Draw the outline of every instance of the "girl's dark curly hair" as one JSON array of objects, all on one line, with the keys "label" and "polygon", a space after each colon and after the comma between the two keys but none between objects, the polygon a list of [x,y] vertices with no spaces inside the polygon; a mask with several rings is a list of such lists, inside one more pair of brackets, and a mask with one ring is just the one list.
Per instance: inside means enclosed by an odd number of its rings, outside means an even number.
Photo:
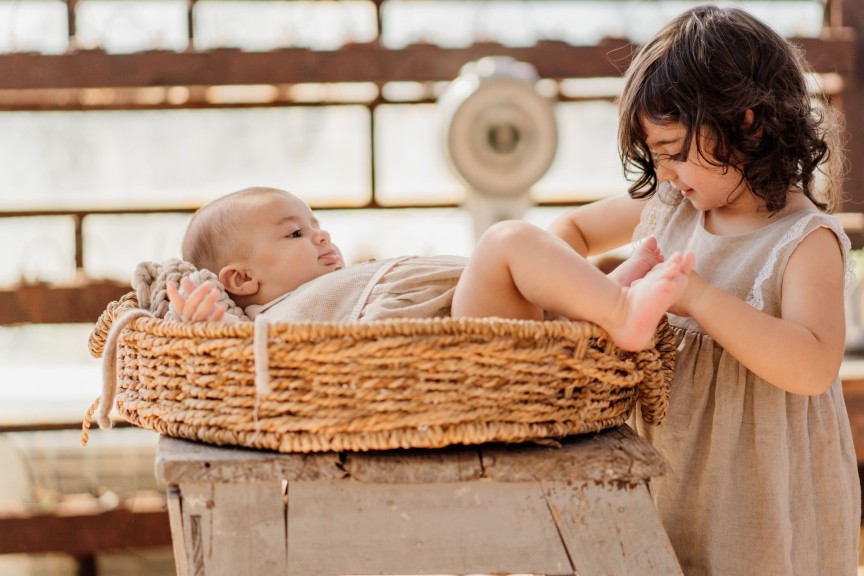
[{"label": "girl's dark curly hair", "polygon": [[[829,140],[840,132],[830,107],[820,108],[811,99],[806,80],[807,67],[799,50],[766,25],[741,9],[702,6],[690,9],[674,20],[639,50],[628,69],[620,101],[619,146],[625,173],[632,183],[628,191],[633,198],[647,198],[657,191],[658,181],[642,120],[658,124],[680,123],[686,131],[682,150],[685,158],[694,138],[699,155],[715,166],[737,169],[753,193],[764,201],[765,207],[771,214],[785,207],[789,190],[800,190],[825,212],[831,208],[831,197],[821,198],[815,178],[820,165],[832,155],[842,156],[838,147],[829,151]],[[698,134],[709,135],[710,149],[703,150],[704,141]],[[830,191],[835,183],[831,173],[826,188]],[[752,123],[747,120],[748,111],[752,111]]]}]

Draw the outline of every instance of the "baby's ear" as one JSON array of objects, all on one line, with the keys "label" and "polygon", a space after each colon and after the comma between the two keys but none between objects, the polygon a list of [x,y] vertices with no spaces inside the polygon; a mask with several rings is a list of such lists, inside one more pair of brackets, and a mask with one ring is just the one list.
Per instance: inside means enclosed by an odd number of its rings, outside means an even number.
[{"label": "baby's ear", "polygon": [[257,293],[259,289],[259,285],[257,280],[247,272],[231,265],[222,268],[218,274],[218,278],[220,282],[225,288],[228,293],[234,296],[248,296]]}]

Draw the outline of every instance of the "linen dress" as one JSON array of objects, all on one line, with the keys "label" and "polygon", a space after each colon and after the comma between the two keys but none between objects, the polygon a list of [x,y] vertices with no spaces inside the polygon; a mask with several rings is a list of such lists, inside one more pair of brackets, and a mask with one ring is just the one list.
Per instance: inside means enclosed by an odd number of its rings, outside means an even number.
[{"label": "linen dress", "polygon": [[[753,576],[789,575],[812,576],[853,576],[857,574],[857,550],[861,510],[859,480],[849,421],[838,377],[828,391],[815,397],[788,393],[759,378],[713,341],[693,319],[669,314],[670,321],[680,340],[667,420],[655,427],[637,421],[640,431],[667,460],[666,474],[651,480],[652,497],[686,575]],[[789,214],[754,232],[737,236],[717,236],[705,231],[702,214],[686,201],[671,207],[655,195],[646,206],[636,237],[655,235],[663,254],[692,249],[696,256],[695,270],[709,281],[768,314],[780,317],[780,287],[786,263],[799,242],[815,229],[825,227],[835,232],[842,245],[849,284],[848,240],[837,220],[814,209]]]},{"label": "linen dress", "polygon": [[428,318],[449,316],[456,284],[467,263],[467,258],[458,256],[434,256],[422,257],[412,256],[374,261],[350,266],[321,276],[266,304],[247,306],[245,312],[251,319],[262,313],[269,321],[292,322],[341,322],[368,321],[399,318]]}]

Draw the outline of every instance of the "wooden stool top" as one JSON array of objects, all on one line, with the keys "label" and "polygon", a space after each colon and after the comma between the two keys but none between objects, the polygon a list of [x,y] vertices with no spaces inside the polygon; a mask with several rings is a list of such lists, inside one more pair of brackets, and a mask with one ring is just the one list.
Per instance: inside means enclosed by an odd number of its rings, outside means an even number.
[{"label": "wooden stool top", "polygon": [[589,481],[637,484],[664,473],[665,463],[658,453],[629,427],[624,425],[598,433],[569,437],[553,445],[523,443],[511,445],[493,444],[474,446],[457,446],[433,450],[398,450],[371,452],[312,453],[290,454],[216,446],[167,437],[160,438],[156,462],[156,478],[163,484],[180,484],[188,482],[250,482],[280,479],[295,482],[345,479],[378,484],[455,482],[488,479],[499,482],[552,481]]}]

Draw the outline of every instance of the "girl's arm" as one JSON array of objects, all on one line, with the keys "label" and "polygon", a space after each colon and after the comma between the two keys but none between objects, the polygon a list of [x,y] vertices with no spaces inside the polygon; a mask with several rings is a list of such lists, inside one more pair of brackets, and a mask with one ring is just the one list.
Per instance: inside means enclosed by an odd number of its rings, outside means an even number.
[{"label": "girl's arm", "polygon": [[642,210],[646,202],[641,200],[635,200],[626,195],[621,195],[600,200],[568,211],[553,222],[548,228],[549,232],[561,238],[583,256],[600,254],[629,243],[632,239],[632,234],[639,221]]},{"label": "girl's arm", "polygon": [[694,318],[712,338],[751,371],[770,383],[786,391],[799,394],[816,395],[826,391],[836,379],[843,356],[845,335],[844,296],[844,263],[837,236],[827,228],[818,228],[802,240],[788,260],[782,283],[781,319],[764,313],[708,282],[697,274],[691,273],[688,290],[670,311]]}]

